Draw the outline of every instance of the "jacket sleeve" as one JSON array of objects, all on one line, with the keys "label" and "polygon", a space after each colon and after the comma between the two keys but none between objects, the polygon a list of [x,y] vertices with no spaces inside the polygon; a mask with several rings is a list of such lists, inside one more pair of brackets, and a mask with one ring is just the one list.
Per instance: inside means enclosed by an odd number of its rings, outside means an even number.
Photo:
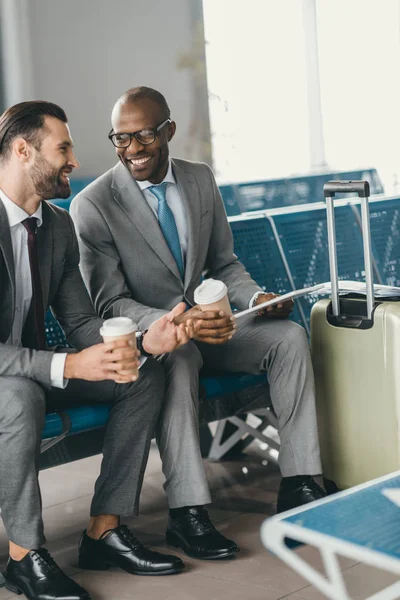
[{"label": "jacket sleeve", "polygon": [[0,377],[4,376],[9,377],[23,377],[34,380],[47,389],[51,389],[51,383],[50,374],[53,352],[32,350],[25,348],[0,343]]},{"label": "jacket sleeve", "polygon": [[101,342],[103,342],[99,332],[103,320],[97,316],[83,281],[79,268],[79,249],[75,231],[71,217],[66,214],[69,222],[70,232],[70,238],[66,254],[63,274],[56,293],[52,301],[51,308],[63,329],[68,340],[74,347],[80,350]]},{"label": "jacket sleeve", "polygon": [[70,211],[77,231],[81,256],[80,268],[86,285],[97,313],[104,319],[121,316],[127,316],[137,323],[140,330],[146,329],[156,320],[169,312],[167,311],[153,308],[137,302],[133,299],[121,267],[121,261],[110,230],[102,214],[89,198],[81,194],[72,202]]},{"label": "jacket sleeve", "polygon": [[210,168],[205,164],[210,180],[211,192],[213,197],[214,209],[214,215],[212,229],[206,261],[204,276],[222,280],[228,288],[228,294],[231,303],[241,310],[248,308],[249,301],[256,292],[263,291],[260,287],[251,277],[237,257],[234,253],[232,232],[226,214],[224,204],[213,174]]}]

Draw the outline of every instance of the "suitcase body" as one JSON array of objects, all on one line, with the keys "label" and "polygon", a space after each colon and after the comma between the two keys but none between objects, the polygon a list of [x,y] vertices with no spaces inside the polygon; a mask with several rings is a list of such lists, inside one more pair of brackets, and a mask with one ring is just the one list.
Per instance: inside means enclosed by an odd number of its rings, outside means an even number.
[{"label": "suitcase body", "polygon": [[400,469],[400,302],[383,302],[374,309],[374,327],[365,330],[334,327],[326,320],[330,300],[321,300],[314,305],[311,315],[311,348],[315,377],[318,421],[324,477],[335,482],[341,490]]},{"label": "suitcase body", "polygon": [[365,185],[351,191],[358,191],[362,200],[363,234],[367,298],[339,299],[337,283],[336,240],[334,224],[333,198],[335,191],[346,191],[351,182],[329,182],[324,189],[327,205],[329,252],[332,288],[332,300],[321,300],[314,305],[311,315],[311,351],[316,383],[316,400],[323,472],[325,478],[334,482],[342,490],[400,469],[400,302],[392,301],[376,302],[373,295],[373,288],[368,203],[369,190],[367,182],[352,182]]}]

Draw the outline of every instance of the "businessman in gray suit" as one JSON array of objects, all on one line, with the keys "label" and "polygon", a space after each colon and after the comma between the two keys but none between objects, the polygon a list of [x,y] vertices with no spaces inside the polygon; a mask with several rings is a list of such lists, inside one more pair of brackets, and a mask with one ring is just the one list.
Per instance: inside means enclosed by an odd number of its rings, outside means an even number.
[{"label": "businessman in gray suit", "polygon": [[[68,175],[78,166],[64,110],[51,103],[35,101],[19,104],[7,110],[0,118],[0,496],[1,514],[9,540],[10,557],[4,572],[7,588],[34,600],[89,599],[87,592],[62,572],[45,549],[38,474],[38,461],[47,400],[55,407],[68,405],[69,400],[79,397],[92,402],[107,402],[112,405],[105,435],[101,471],[95,487],[89,526],[81,537],[79,563],[82,568],[106,569],[110,565],[120,567],[129,573],[157,575],[180,572],[184,565],[179,558],[150,551],[142,546],[127,527],[119,524],[119,516],[129,516],[136,513],[149,447],[164,396],[164,371],[154,358],[142,359],[138,378],[131,373],[138,365],[138,351],[124,340],[103,344],[98,332],[103,320],[97,317],[80,275],[78,245],[72,221],[67,212],[45,201],[55,197],[67,198],[71,193]],[[183,303],[154,323],[139,339],[146,354],[169,352],[181,346],[194,334],[193,324],[176,326],[172,320],[186,309]],[[48,351],[45,344],[44,317],[48,307],[52,308],[75,350],[70,353]]]},{"label": "businessman in gray suit", "polygon": [[306,335],[302,327],[286,319],[293,303],[282,303],[258,316],[243,319],[236,329],[233,319],[217,313],[201,313],[194,305],[194,292],[202,277],[220,279],[227,285],[231,302],[241,310],[274,296],[263,292],[234,254],[232,235],[218,188],[211,170],[207,165],[169,157],[169,144],[177,128],[165,99],[158,91],[144,87],[129,89],[115,104],[112,114],[112,128],[109,137],[116,149],[119,163],[88,186],[72,201],[71,212],[77,230],[81,253],[81,271],[98,313],[104,317],[125,315],[134,318],[144,329],[183,299],[191,309],[176,319],[177,323],[201,315],[203,323],[194,340],[165,358],[163,364],[167,382],[166,395],[157,430],[157,438],[166,479],[165,486],[170,508],[167,541],[200,558],[218,558],[218,549],[224,556],[236,552],[235,546],[213,538],[213,529],[203,505],[211,502],[199,448],[198,425],[198,407],[199,369],[203,366],[233,372],[268,373],[273,405],[278,419],[281,442],[279,462],[283,477],[278,496],[278,510],[284,510],[322,497],[324,492],[313,479],[321,470],[316,422],[313,375]]}]

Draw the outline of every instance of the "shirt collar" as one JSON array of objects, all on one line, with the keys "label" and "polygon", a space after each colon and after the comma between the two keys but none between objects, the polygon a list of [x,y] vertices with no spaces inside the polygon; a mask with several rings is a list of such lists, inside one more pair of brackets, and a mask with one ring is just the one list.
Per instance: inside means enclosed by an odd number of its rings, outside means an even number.
[{"label": "shirt collar", "polygon": [[[169,160],[169,164],[166,176],[165,177],[161,183],[167,182],[169,183],[176,184],[176,181],[174,175],[172,171],[172,164],[170,158]],[[148,189],[150,187],[156,185],[147,180],[145,181],[136,181],[136,182],[142,191],[143,190]],[[161,184],[156,184],[159,185]]]},{"label": "shirt collar", "polygon": [[31,217],[35,217],[38,219],[37,226],[40,227],[43,221],[42,216],[42,204],[40,204],[38,210],[34,214],[30,215],[6,196],[6,195],[0,188],[0,200],[2,201],[6,211],[9,223],[10,228],[11,228],[20,223],[27,218]]}]

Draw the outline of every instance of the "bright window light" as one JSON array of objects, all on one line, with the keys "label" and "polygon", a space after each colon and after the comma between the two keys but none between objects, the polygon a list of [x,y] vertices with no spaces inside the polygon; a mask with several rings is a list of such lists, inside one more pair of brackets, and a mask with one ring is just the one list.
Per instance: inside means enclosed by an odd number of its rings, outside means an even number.
[{"label": "bright window light", "polygon": [[[239,181],[274,178],[309,172],[310,168],[304,33],[302,12],[303,2],[288,0],[203,0],[205,25],[207,68],[214,163],[219,181]],[[326,159],[329,168],[343,170],[376,167],[388,192],[400,190],[400,161],[399,157],[400,123],[400,29],[399,0],[316,0],[323,126]]]}]

